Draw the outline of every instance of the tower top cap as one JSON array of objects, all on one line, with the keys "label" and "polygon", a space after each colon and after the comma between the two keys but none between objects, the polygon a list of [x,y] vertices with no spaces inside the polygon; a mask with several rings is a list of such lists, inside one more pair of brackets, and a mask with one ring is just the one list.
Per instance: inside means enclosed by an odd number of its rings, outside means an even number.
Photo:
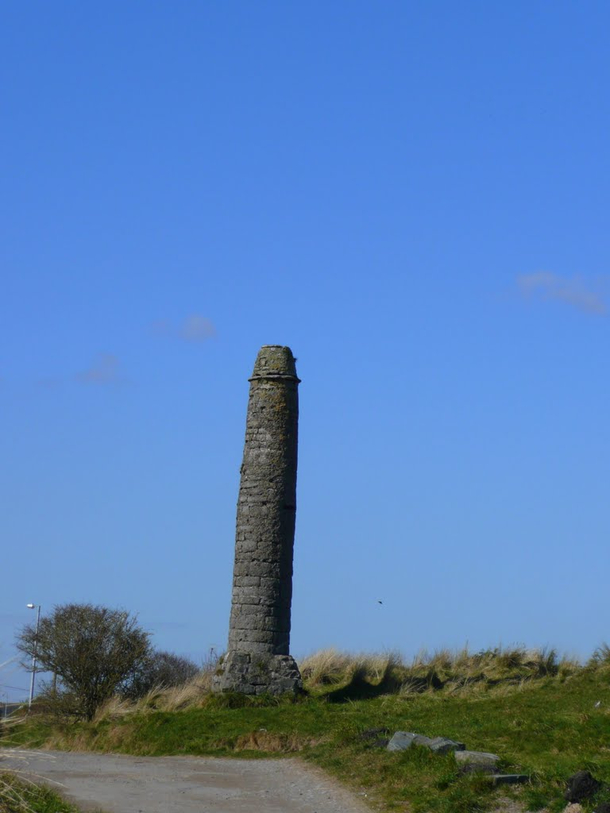
[{"label": "tower top cap", "polygon": [[299,381],[296,372],[295,359],[290,348],[285,346],[275,345],[264,345],[260,350],[256,359],[252,376],[250,380],[264,378],[285,378]]}]

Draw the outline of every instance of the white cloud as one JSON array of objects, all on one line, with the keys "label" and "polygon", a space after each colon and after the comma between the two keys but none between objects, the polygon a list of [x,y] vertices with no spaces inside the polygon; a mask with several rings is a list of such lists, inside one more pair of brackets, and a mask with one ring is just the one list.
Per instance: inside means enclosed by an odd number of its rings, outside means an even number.
[{"label": "white cloud", "polygon": [[95,362],[87,369],[77,374],[76,379],[82,383],[88,383],[104,385],[118,382],[120,380],[119,369],[119,361],[117,357],[111,354],[101,354]]},{"label": "white cloud", "polygon": [[607,315],[608,310],[606,302],[602,293],[593,290],[585,284],[580,275],[569,279],[547,271],[539,271],[529,274],[518,275],[517,283],[523,297],[529,299],[536,299],[546,301],[560,301],[587,313],[599,315]]},{"label": "white cloud", "polygon": [[200,315],[195,314],[187,317],[179,331],[180,337],[187,341],[194,342],[201,342],[213,337],[216,335],[215,327],[209,319]]},{"label": "white cloud", "polygon": [[166,319],[157,320],[151,325],[154,335],[159,337],[177,339],[193,343],[202,343],[216,336],[216,330],[214,325],[210,319],[199,314],[190,314],[183,322],[176,326]]}]

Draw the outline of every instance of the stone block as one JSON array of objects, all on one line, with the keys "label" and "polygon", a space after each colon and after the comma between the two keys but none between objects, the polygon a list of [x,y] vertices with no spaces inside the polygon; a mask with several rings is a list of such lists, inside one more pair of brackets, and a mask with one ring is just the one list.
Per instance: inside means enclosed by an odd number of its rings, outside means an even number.
[{"label": "stone block", "polygon": [[236,589],[249,588],[256,588],[257,593],[261,584],[260,576],[246,575],[241,576],[234,576],[234,584]]},{"label": "stone block", "polygon": [[225,658],[213,680],[213,690],[219,692],[233,691],[248,694],[267,694],[278,695],[289,693],[299,693],[302,689],[302,680],[296,663],[291,656],[271,656],[262,653],[258,655],[250,653],[229,652]]},{"label": "stone block", "polygon": [[398,731],[391,737],[386,750],[393,752],[407,750],[414,744],[415,739],[417,739],[419,735],[411,732]]},{"label": "stone block", "polygon": [[459,766],[458,773],[461,775],[475,774],[496,775],[498,772],[498,767],[494,764],[476,764],[466,763]]},{"label": "stone block", "polygon": [[437,737],[425,745],[433,752],[439,754],[444,754],[452,752],[459,752],[464,750],[465,746],[463,743],[457,742],[447,738],[441,737]]},{"label": "stone block", "polygon": [[530,778],[528,775],[518,774],[493,774],[489,776],[494,785],[521,784],[528,782]]},{"label": "stone block", "polygon": [[462,750],[457,750],[455,753],[455,758],[458,763],[465,765],[479,765],[494,766],[499,760],[499,756],[489,752]]},{"label": "stone block", "polygon": [[442,737],[431,738],[423,735],[412,732],[396,731],[388,743],[387,750],[392,751],[400,751],[408,749],[413,745],[429,748],[433,753],[443,754],[451,752],[463,751],[465,744],[458,742]]}]

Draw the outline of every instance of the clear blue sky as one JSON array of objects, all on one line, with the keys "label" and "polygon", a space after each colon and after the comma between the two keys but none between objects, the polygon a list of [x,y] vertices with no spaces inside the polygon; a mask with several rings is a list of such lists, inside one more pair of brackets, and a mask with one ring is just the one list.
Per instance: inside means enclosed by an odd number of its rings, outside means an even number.
[{"label": "clear blue sky", "polygon": [[[551,645],[584,657],[608,638],[609,441],[610,67],[607,44],[610,10],[605,2],[226,2],[4,2],[1,14],[0,376],[1,432],[0,528],[4,583],[0,596],[0,661],[13,655],[13,633],[33,616],[25,603],[93,602],[136,612],[157,646],[199,659],[227,642],[235,513],[250,369],[261,344],[287,344],[298,358],[301,389],[300,453],[292,640],[295,656],[328,646],[361,651],[511,644]],[[0,694],[28,684],[25,672],[0,671]]]}]

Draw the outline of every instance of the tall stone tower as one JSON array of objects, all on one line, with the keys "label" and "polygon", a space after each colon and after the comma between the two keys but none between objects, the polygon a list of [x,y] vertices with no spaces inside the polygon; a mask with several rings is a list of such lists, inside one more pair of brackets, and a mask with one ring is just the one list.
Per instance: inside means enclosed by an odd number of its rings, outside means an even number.
[{"label": "tall stone tower", "polygon": [[298,424],[298,379],[293,355],[289,347],[270,345],[261,347],[251,376],[244,451],[237,511],[235,557],[228,651],[214,680],[215,691],[236,691],[250,694],[296,692],[301,688],[301,677],[296,663],[289,653],[291,613],[294,532],[295,527]]}]

